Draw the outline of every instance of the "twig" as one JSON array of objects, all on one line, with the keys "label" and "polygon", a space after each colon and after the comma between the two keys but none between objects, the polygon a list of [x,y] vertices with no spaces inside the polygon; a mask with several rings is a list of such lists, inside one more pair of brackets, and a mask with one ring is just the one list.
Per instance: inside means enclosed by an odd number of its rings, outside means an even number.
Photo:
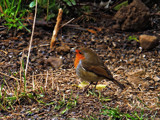
[{"label": "twig", "polygon": [[59,11],[56,24],[54,28],[53,34],[51,39],[50,48],[51,50],[55,44],[57,35],[58,35],[58,33],[60,26],[59,28],[60,24],[60,23],[62,19],[62,15],[63,11],[60,7]]},{"label": "twig", "polygon": [[37,12],[37,0],[36,1],[35,12],[33,24],[32,28],[32,32],[30,41],[28,54],[26,66],[25,73],[25,78],[27,74],[27,71],[29,60],[31,48],[32,44],[34,31],[35,27],[36,16]]},{"label": "twig", "polygon": [[47,86],[48,80],[48,70],[47,73],[45,85],[44,88],[45,86],[45,91]]},{"label": "twig", "polygon": [[19,79],[14,77],[15,76],[10,75],[12,76],[10,76],[4,73],[0,72],[0,74],[1,74],[5,76],[16,80],[17,84],[18,83]]},{"label": "twig", "polygon": [[61,28],[73,21],[75,18],[72,18],[72,19],[62,25],[61,25],[60,29]]}]

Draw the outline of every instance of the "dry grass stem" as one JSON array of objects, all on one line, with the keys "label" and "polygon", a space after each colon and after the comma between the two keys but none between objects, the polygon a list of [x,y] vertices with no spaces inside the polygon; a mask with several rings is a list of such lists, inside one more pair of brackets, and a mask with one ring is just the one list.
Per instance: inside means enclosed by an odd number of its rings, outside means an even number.
[{"label": "dry grass stem", "polygon": [[17,78],[12,75],[10,76],[4,73],[0,72],[0,74],[1,74],[5,76],[13,79],[16,80],[17,84],[19,80],[20,81],[21,80]]},{"label": "dry grass stem", "polygon": [[32,80],[33,92],[35,89],[34,76],[34,71],[32,76]]},{"label": "dry grass stem", "polygon": [[53,75],[53,71],[51,74],[52,86],[52,90],[54,88],[54,84]]},{"label": "dry grass stem", "polygon": [[35,12],[33,24],[32,29],[32,34],[31,35],[29,47],[27,60],[25,72],[25,77],[27,75],[27,71],[29,60],[31,48],[33,39],[34,32],[36,19],[37,9],[37,0],[36,1]]},{"label": "dry grass stem", "polygon": [[72,18],[72,19],[62,25],[61,25],[60,29],[61,28],[65,26],[74,20],[76,18]]},{"label": "dry grass stem", "polygon": [[47,86],[48,80],[48,70],[47,73],[46,79],[45,82],[46,80],[45,85],[45,91]]},{"label": "dry grass stem", "polygon": [[[20,87],[19,87],[19,91],[21,91],[22,87],[23,87],[23,83],[22,83],[22,73],[24,73],[25,71],[23,71],[23,66],[22,63],[25,56],[25,54],[24,54],[24,49],[22,53],[22,57],[20,58]],[[23,80],[25,80],[23,79]],[[24,82],[24,81],[23,82]]]},{"label": "dry grass stem", "polygon": [[8,89],[9,93],[12,93],[10,88],[7,82],[6,81],[5,79],[4,81]]}]

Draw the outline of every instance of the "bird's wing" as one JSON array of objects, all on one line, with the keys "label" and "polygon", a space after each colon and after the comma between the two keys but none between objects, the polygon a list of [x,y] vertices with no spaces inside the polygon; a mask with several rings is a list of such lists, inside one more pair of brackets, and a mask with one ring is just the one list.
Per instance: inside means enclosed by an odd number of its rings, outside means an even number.
[{"label": "bird's wing", "polygon": [[93,72],[98,75],[102,77],[106,78],[110,80],[113,80],[113,77],[111,73],[108,69],[108,68],[101,65],[95,65],[87,63],[84,61],[82,63],[83,68],[87,71]]}]

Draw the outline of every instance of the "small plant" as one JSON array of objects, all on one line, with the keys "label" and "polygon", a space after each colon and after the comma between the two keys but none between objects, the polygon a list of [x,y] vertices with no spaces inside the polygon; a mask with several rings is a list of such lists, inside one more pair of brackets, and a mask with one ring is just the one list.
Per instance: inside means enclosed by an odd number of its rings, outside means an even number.
[{"label": "small plant", "polygon": [[104,97],[103,94],[102,96],[100,91],[99,94],[99,100],[102,102],[108,102],[112,100],[112,99],[108,97]]},{"label": "small plant", "polygon": [[134,40],[138,42],[139,42],[138,38],[137,37],[133,35],[134,36],[129,36],[128,39],[130,41]]},{"label": "small plant", "polygon": [[59,110],[63,107],[65,106],[65,96],[63,94],[63,98],[60,98],[60,99],[56,104],[54,108],[55,110]]},{"label": "small plant", "polygon": [[97,97],[99,96],[95,93],[95,90],[92,91],[88,90],[88,92],[87,96],[91,96],[90,95],[92,96]]},{"label": "small plant", "polygon": [[54,108],[55,110],[59,110],[64,107],[66,108],[62,111],[61,110],[61,114],[63,114],[67,112],[69,110],[77,105],[78,96],[75,98],[71,97],[72,95],[72,93],[70,97],[68,100],[65,99],[65,95],[63,95],[63,98],[59,101],[57,103]]},{"label": "small plant", "polygon": [[71,6],[76,5],[76,1],[74,0],[62,0],[69,6]]},{"label": "small plant", "polygon": [[[53,1],[45,0],[38,0],[38,4],[39,6],[38,10],[38,14],[42,14],[40,13],[45,11],[43,11],[39,8],[46,9],[46,19],[47,21],[51,19],[52,18],[56,17],[57,12],[58,14],[58,9],[61,8],[62,8],[64,13],[67,14],[69,13],[69,11],[68,7],[72,7],[72,6],[76,5],[76,1],[74,0],[64,0],[60,1],[52,0]],[[29,5],[30,9],[31,8],[35,7],[36,3],[35,1],[36,0],[32,1]]]},{"label": "small plant", "polygon": [[112,118],[112,120],[121,119],[123,118],[123,113],[120,112],[117,106],[117,108],[112,108],[105,106],[104,105],[104,109],[101,110],[102,113],[100,114],[106,115]]},{"label": "small plant", "polygon": [[0,111],[10,111],[15,109],[15,105],[20,104],[23,102],[23,104],[25,103],[29,104],[34,102],[39,103],[45,104],[44,103],[42,99],[44,97],[43,93],[44,95],[44,91],[41,86],[39,89],[40,93],[36,94],[37,93],[33,91],[29,92],[26,86],[26,81],[24,65],[24,61],[22,60],[23,77],[23,83],[25,84],[21,84],[20,88],[25,88],[23,89],[19,89],[19,81],[16,81],[16,82],[15,86],[10,87],[4,77],[3,81],[4,81],[2,85],[0,87]]},{"label": "small plant", "polygon": [[104,107],[101,111],[100,110],[101,114],[106,115],[112,118],[112,120],[120,119],[121,120],[125,118],[128,120],[128,119],[131,120],[144,120],[145,119],[144,116],[144,110],[141,110],[140,115],[137,115],[139,114],[135,111],[129,114],[130,113],[124,113],[120,112],[118,107],[114,108],[108,107],[109,106],[104,106]]},{"label": "small plant", "polygon": [[28,31],[30,32],[30,30],[26,28],[26,27],[22,22],[24,21],[23,17],[24,17],[27,11],[28,10],[22,10],[20,9],[21,5],[21,0],[19,0],[17,3],[17,0],[2,0],[0,1],[0,5],[1,11],[0,9],[1,15],[0,13],[0,18],[2,18],[6,21],[3,24],[3,25],[8,26],[8,30],[10,30],[12,28],[17,28],[15,29],[20,30],[24,28]]}]

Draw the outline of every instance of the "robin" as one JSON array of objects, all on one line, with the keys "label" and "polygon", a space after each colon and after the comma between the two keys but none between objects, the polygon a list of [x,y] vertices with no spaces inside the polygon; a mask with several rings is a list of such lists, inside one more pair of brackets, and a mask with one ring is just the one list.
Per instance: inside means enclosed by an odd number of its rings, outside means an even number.
[{"label": "robin", "polygon": [[83,48],[75,50],[76,54],[76,59],[75,57],[74,65],[76,69],[76,73],[82,80],[87,81],[90,83],[86,88],[84,91],[85,92],[91,84],[94,84],[96,89],[97,82],[102,80],[105,79],[108,81],[111,81],[117,85],[122,89],[126,88],[125,87],[124,85],[120,83],[116,80],[113,77],[111,73],[108,69],[104,64],[102,60],[97,56],[97,54],[90,49],[86,48]]}]

